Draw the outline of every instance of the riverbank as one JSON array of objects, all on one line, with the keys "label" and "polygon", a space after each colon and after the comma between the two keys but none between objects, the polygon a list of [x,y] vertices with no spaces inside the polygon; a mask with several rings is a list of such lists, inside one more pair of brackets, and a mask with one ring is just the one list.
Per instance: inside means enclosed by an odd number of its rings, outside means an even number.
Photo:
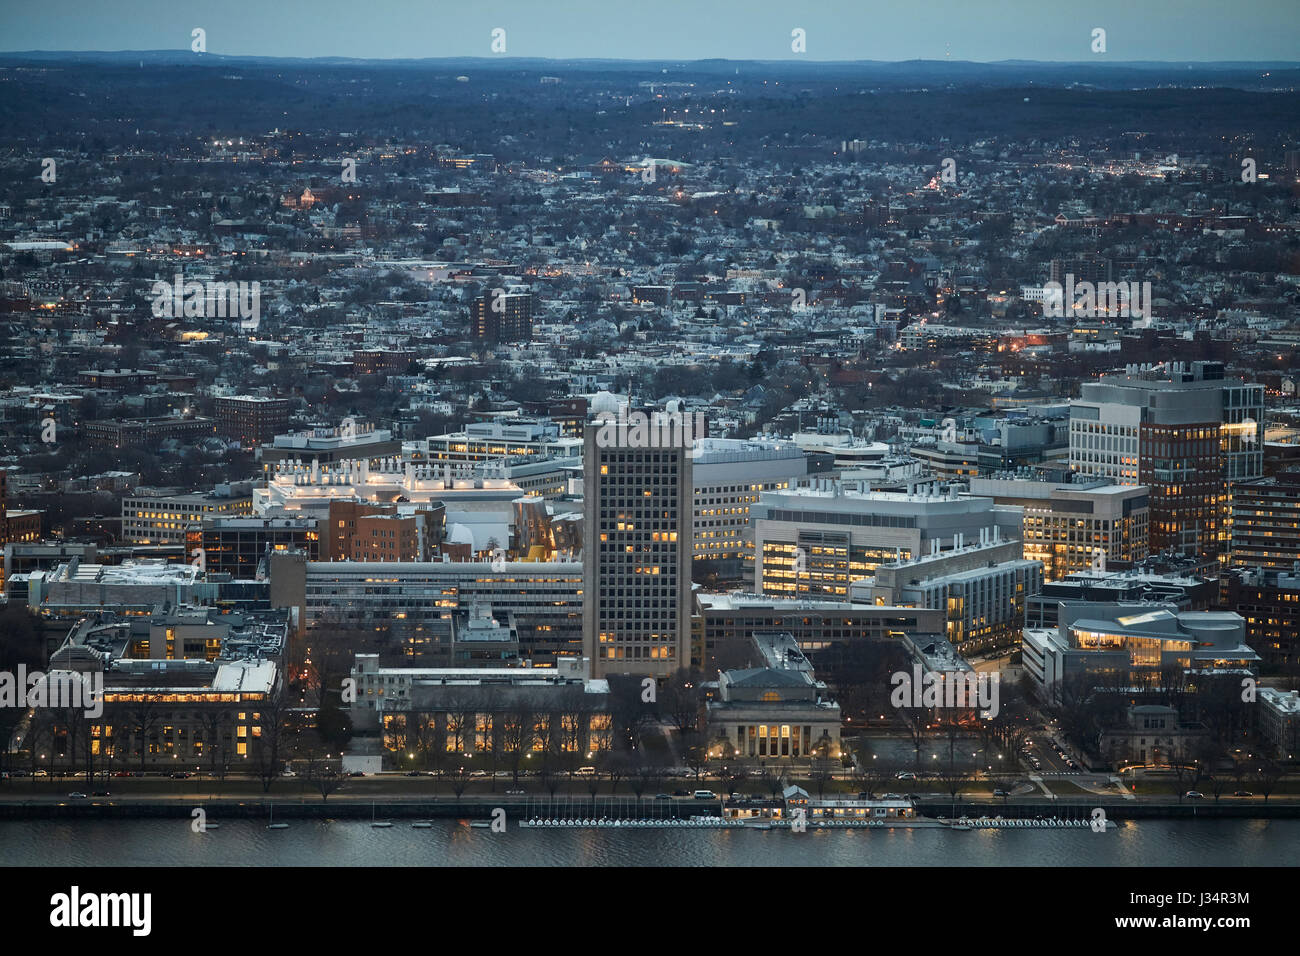
[{"label": "riverbank", "polygon": [[[346,795],[333,795],[326,800],[308,797],[193,794],[171,797],[75,799],[0,800],[0,820],[119,820],[191,817],[197,807],[213,818],[260,819],[274,814],[277,819],[486,819],[499,807],[510,820],[534,817],[605,817],[626,819],[685,818],[699,815],[720,816],[720,801],[685,798],[659,799],[568,794],[527,796],[477,795],[429,795],[374,800]],[[1126,801],[1113,799],[1031,800],[985,803],[929,797],[915,800],[916,812],[929,818],[977,817],[1086,819],[1099,807],[1111,820],[1245,820],[1300,819],[1300,802],[1234,804],[1192,800],[1181,803]]]}]

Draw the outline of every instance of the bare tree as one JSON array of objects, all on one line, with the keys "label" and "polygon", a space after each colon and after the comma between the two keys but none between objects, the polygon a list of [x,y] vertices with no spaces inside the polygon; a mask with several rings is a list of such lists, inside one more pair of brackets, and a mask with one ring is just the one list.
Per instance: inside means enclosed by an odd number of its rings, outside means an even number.
[{"label": "bare tree", "polygon": [[287,746],[289,707],[284,694],[277,694],[262,703],[260,713],[260,735],[253,738],[249,743],[249,749],[253,751],[253,763],[255,771],[261,782],[264,794],[270,791],[273,781],[280,775]]},{"label": "bare tree", "polygon": [[472,703],[462,694],[449,695],[446,705],[447,736],[451,752],[458,754],[462,754],[468,751],[467,740],[473,729],[476,710]]},{"label": "bare tree", "polygon": [[853,772],[854,781],[860,792],[865,792],[870,797],[874,797],[878,790],[883,790],[888,781],[886,773],[875,766],[876,760],[861,760]]},{"label": "bare tree", "polygon": [[144,772],[150,741],[161,718],[156,697],[146,692],[140,695],[141,699],[132,703],[126,715],[133,727],[140,759],[140,771]]},{"label": "bare tree", "polygon": [[200,722],[203,743],[209,763],[210,769],[215,776],[219,773],[219,763],[226,754],[225,737],[229,732],[230,724],[229,712],[219,707],[203,712]]},{"label": "bare tree", "polygon": [[1256,787],[1264,796],[1264,801],[1266,805],[1271,794],[1277,787],[1285,772],[1284,766],[1279,762],[1271,757],[1265,757],[1256,762],[1256,768],[1251,777]]},{"label": "bare tree", "polygon": [[296,749],[296,755],[305,762],[303,778],[305,785],[313,788],[321,795],[322,801],[326,801],[328,796],[340,788],[345,781],[341,766],[341,759],[326,755],[324,741],[314,732],[305,738],[301,745]]},{"label": "bare tree", "polygon": [[630,755],[624,752],[604,751],[601,755],[600,762],[609,778],[611,786],[611,794],[617,793],[618,784],[633,770]]},{"label": "bare tree", "polygon": [[815,788],[819,797],[823,796],[828,783],[832,780],[835,767],[833,761],[827,756],[814,757],[811,762],[809,778],[811,783]]},{"label": "bare tree", "polygon": [[512,781],[517,785],[525,757],[531,750],[534,738],[535,716],[528,702],[521,699],[500,715],[501,742],[507,764],[512,774]]},{"label": "bare tree", "polygon": [[643,759],[637,761],[632,771],[630,784],[637,797],[641,797],[647,790],[657,786],[663,778],[663,769]]},{"label": "bare tree", "polygon": [[952,799],[953,816],[956,817],[956,798],[964,790],[969,778],[967,773],[956,768],[954,764],[950,763],[948,768],[939,772],[936,776],[936,780],[943,791],[949,793]]},{"label": "bare tree", "polygon": [[924,745],[930,729],[928,711],[923,708],[915,707],[903,707],[898,709],[898,714],[903,723],[913,745],[915,769],[919,774],[922,766],[921,750]]},{"label": "bare tree", "polygon": [[698,744],[686,749],[686,765],[694,775],[698,784],[700,776],[708,765],[708,748]]},{"label": "bare tree", "polygon": [[780,771],[768,763],[764,762],[761,766],[759,776],[760,782],[773,798],[782,791],[783,783],[783,777]]},{"label": "bare tree", "polygon": [[699,726],[701,706],[701,684],[705,678],[701,671],[693,669],[680,669],[667,680],[659,693],[660,713],[664,715],[684,740],[696,733]]},{"label": "bare tree", "polygon": [[469,770],[464,765],[460,765],[452,769],[449,769],[445,774],[455,795],[458,799],[462,797],[466,790],[471,779]]}]

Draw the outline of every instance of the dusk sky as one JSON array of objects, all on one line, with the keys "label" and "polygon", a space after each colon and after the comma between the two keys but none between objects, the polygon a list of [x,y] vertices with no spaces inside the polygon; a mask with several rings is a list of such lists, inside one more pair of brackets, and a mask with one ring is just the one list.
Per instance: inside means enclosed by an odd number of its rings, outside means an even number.
[{"label": "dusk sky", "polygon": [[[1294,0],[1093,0],[1069,3],[1038,0],[932,0],[922,3],[839,0],[805,3],[771,0],[658,0],[638,3],[603,0],[484,0],[404,2],[400,0],[228,0],[190,3],[173,0],[51,0],[21,4],[6,0],[0,6],[0,50],[189,50],[192,28],[204,28],[209,53],[259,56],[400,58],[490,56],[491,30],[506,29],[507,57],[666,59],[734,58],[738,59],[901,60],[912,59],[1086,61],[1166,60],[1171,61],[1295,60],[1300,49],[1300,5]],[[806,54],[791,52],[791,30],[806,30]],[[1093,28],[1106,29],[1106,54],[1091,50]]]}]

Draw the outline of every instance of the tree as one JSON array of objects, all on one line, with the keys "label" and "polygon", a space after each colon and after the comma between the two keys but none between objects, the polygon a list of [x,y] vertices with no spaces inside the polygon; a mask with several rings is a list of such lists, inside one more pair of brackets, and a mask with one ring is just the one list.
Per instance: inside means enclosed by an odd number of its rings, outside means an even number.
[{"label": "tree", "polygon": [[889,779],[886,773],[877,767],[875,760],[866,759],[860,754],[858,763],[853,772],[853,779],[860,792],[864,792],[873,798],[879,790],[883,790]]},{"label": "tree", "polygon": [[1271,757],[1264,757],[1258,761],[1251,778],[1255,786],[1264,796],[1264,801],[1266,805],[1269,798],[1284,775],[1285,769],[1280,762]]},{"label": "tree", "polygon": [[454,769],[447,771],[446,776],[456,797],[461,798],[467,788],[471,778],[469,770],[463,765],[459,765]]},{"label": "tree", "polygon": [[956,768],[954,764],[950,763],[947,769],[941,771],[936,775],[936,779],[943,791],[950,794],[952,798],[953,815],[956,816],[955,804],[957,796],[965,788],[969,776],[963,771]]},{"label": "tree", "polygon": [[832,780],[835,767],[834,762],[828,757],[820,756],[813,759],[810,766],[810,781],[816,789],[819,797],[823,796],[827,785]]},{"label": "tree", "polygon": [[684,739],[696,732],[700,717],[700,686],[704,679],[703,672],[696,669],[683,668],[674,673],[665,683],[659,694],[661,711]]},{"label": "tree", "polygon": [[627,675],[610,675],[608,679],[610,689],[609,704],[614,746],[620,748],[624,747],[635,752],[640,750],[646,729],[654,723],[658,715],[658,696],[648,702],[644,700],[643,686],[640,679]]},{"label": "tree", "polygon": [[158,709],[156,697],[145,692],[139,701],[133,702],[126,715],[133,727],[140,760],[140,772],[144,771],[151,738],[161,717]]},{"label": "tree", "polygon": [[[21,665],[30,671],[40,667],[44,661],[44,649],[37,627],[37,620],[24,608],[13,603],[0,610],[0,670],[15,675]],[[0,770],[7,770],[10,757],[9,742],[25,713],[22,709],[14,707],[0,707]]]},{"label": "tree", "polygon": [[268,793],[274,780],[280,775],[287,740],[289,709],[287,699],[283,693],[277,693],[262,704],[259,721],[260,735],[253,738],[248,744],[254,755],[253,763],[264,793]]},{"label": "tree", "polygon": [[617,792],[617,788],[622,779],[632,771],[632,762],[628,754],[620,752],[604,751],[601,755],[600,763],[609,777],[612,795]]},{"label": "tree", "polygon": [[767,763],[763,763],[760,769],[759,778],[761,783],[774,799],[782,791],[783,783],[783,778],[781,773],[775,768]]},{"label": "tree", "polygon": [[736,791],[736,788],[745,782],[749,776],[744,767],[732,762],[724,762],[721,766],[719,773],[719,779],[724,793],[728,794]]},{"label": "tree", "polygon": [[501,741],[507,763],[512,774],[512,780],[517,785],[524,758],[532,746],[534,735],[534,714],[526,702],[521,700],[500,715]]},{"label": "tree", "polygon": [[708,764],[708,747],[698,744],[688,748],[686,752],[686,764],[694,775],[697,783]]},{"label": "tree", "polygon": [[451,752],[461,754],[467,752],[467,737],[472,730],[476,711],[471,701],[462,694],[449,695],[446,706],[447,736]]},{"label": "tree", "polygon": [[210,770],[215,776],[220,773],[219,766],[223,763],[228,763],[228,749],[224,740],[230,729],[229,712],[222,707],[204,711],[200,720],[203,746],[209,761]]},{"label": "tree", "polygon": [[543,761],[542,769],[539,772],[540,780],[543,787],[553,799],[558,789],[562,778],[557,768],[549,757]]},{"label": "tree", "polygon": [[630,784],[638,799],[649,789],[656,787],[663,778],[663,769],[643,759],[638,759],[632,769]]},{"label": "tree", "polygon": [[928,714],[924,708],[906,706],[898,709],[898,713],[911,740],[914,751],[915,770],[919,773],[922,767],[921,758],[921,751],[929,731]]},{"label": "tree", "polygon": [[300,754],[305,760],[304,783],[320,793],[323,802],[334,792],[340,788],[346,779],[341,768],[341,759],[325,755],[323,748],[323,741],[314,733],[300,750]]}]

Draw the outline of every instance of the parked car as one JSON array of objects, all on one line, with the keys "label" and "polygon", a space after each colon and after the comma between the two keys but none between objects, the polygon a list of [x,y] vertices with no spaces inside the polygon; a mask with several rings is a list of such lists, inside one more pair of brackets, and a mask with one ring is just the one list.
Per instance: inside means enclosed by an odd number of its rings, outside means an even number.
[{"label": "parked car", "polygon": [[1239,797],[1251,797],[1254,795],[1253,792],[1246,790],[1236,790],[1233,795]]},{"label": "parked car", "polygon": [[1005,790],[1001,789],[995,789],[993,792],[993,796],[998,797],[1006,797],[1010,796],[1009,792]]},{"label": "parked car", "polygon": [[1187,791],[1184,796],[1188,799],[1202,799],[1204,795],[1200,792],[1196,791]]},{"label": "parked car", "polygon": [[507,789],[505,792],[506,795],[518,796],[521,795],[526,795],[527,791],[521,788],[515,788],[513,789]]},{"label": "parked car", "polygon": [[349,776],[354,778],[359,777],[365,777],[366,773],[362,771],[354,771],[350,772]]},{"label": "parked car", "polygon": [[86,794],[81,792],[73,792],[68,794],[69,799],[86,799]]},{"label": "parked car", "polygon": [[92,792],[92,796],[97,797],[106,797],[111,796],[110,791],[104,790],[98,790]]},{"label": "parked car", "polygon": [[177,771],[170,774],[171,778],[176,779],[187,779],[194,775],[190,772],[184,771]]},{"label": "parked car", "polygon": [[672,799],[672,795],[665,793],[660,793],[655,795],[654,800],[665,800]]},{"label": "parked car", "polygon": [[897,780],[917,780],[918,778],[915,772],[901,771],[895,774]]},{"label": "parked car", "polygon": [[676,790],[671,796],[678,797],[688,797],[692,794],[688,791],[684,790]]},{"label": "parked car", "polygon": [[710,800],[717,799],[717,795],[711,790],[696,790],[693,795],[695,799]]},{"label": "parked car", "polygon": [[124,770],[122,771],[118,771],[113,774],[114,777],[122,778],[123,777],[133,777],[133,772]]},{"label": "parked car", "polygon": [[409,777],[417,777],[421,776],[421,772],[417,770],[413,770],[406,773],[405,775]]}]

